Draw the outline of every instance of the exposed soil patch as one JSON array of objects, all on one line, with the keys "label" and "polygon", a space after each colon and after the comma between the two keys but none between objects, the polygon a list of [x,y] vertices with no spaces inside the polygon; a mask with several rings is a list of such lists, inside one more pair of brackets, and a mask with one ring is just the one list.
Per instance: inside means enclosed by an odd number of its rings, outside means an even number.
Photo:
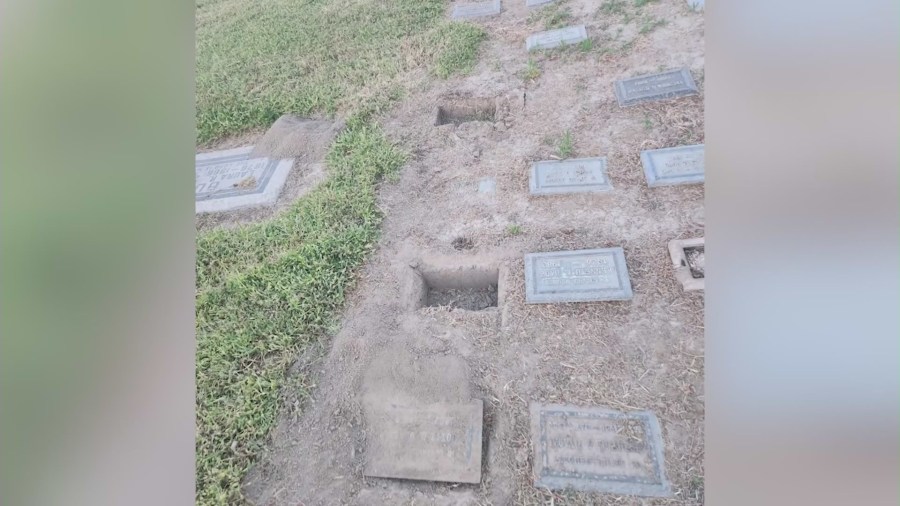
[{"label": "exposed soil patch", "polygon": [[472,288],[468,289],[448,289],[444,290],[436,289],[431,289],[428,293],[426,306],[431,307],[443,307],[448,306],[454,308],[477,311],[497,306],[497,286],[481,289]]},{"label": "exposed soil patch", "polygon": [[471,98],[466,99],[459,99],[453,100],[441,105],[437,107],[435,126],[450,124],[458,125],[470,121],[482,121],[493,122],[495,118],[497,110],[495,101],[491,99]]},{"label": "exposed soil patch", "polygon": [[705,277],[704,273],[705,263],[705,255],[703,246],[693,247],[683,249],[693,278],[697,279]]},{"label": "exposed soil patch", "polygon": [[474,248],[474,243],[469,238],[463,237],[456,237],[452,242],[452,246],[457,250],[468,250]]},{"label": "exposed soil patch", "polygon": [[[410,76],[410,94],[378,120],[389,135],[415,155],[396,182],[382,186],[378,204],[387,214],[378,248],[362,272],[321,370],[313,402],[285,410],[260,467],[263,471],[249,499],[259,504],[458,504],[697,505],[702,501],[704,406],[703,296],[686,296],[672,272],[667,242],[677,237],[703,237],[703,185],[647,188],[640,160],[640,150],[703,143],[703,18],[680,0],[643,3],[619,2],[630,14],[607,15],[600,0],[569,0],[570,24],[584,24],[595,43],[590,51],[577,47],[543,53],[525,53],[524,39],[543,25],[528,26],[529,11],[522,2],[506,2],[502,14],[482,23],[489,34],[472,75],[436,82],[425,76]],[[661,425],[666,472],[674,493],[671,498],[644,498],[543,490],[533,486],[529,402],[654,411]],[[363,477],[367,414],[386,401],[416,406],[432,402],[465,402],[482,398],[486,412],[481,484],[461,486]],[[634,293],[633,300],[618,303],[524,304],[524,257],[526,253],[597,248],[623,246]],[[542,200],[528,195],[528,174],[532,162],[559,156],[555,142],[570,130],[574,157],[606,156],[613,191],[605,195],[580,194]],[[616,79],[688,66],[700,86],[701,95],[620,109],[612,89]],[[493,120],[473,106],[449,110],[451,97],[513,97],[496,101]],[[474,299],[496,285],[496,308],[462,312],[445,308],[485,306],[492,298]],[[526,82],[520,75],[533,59],[541,74]],[[490,196],[476,190],[486,178],[494,182]],[[472,247],[459,249],[462,236],[471,241]],[[665,24],[643,23],[651,18],[668,20]],[[622,50],[606,51],[608,39]],[[435,300],[451,303],[429,308]]]}]

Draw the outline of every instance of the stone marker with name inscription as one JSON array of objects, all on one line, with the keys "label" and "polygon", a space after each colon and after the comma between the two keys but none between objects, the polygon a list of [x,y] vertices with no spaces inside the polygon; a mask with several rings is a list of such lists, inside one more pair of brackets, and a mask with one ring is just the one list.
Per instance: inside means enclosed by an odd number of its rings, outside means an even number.
[{"label": "stone marker with name inscription", "polygon": [[685,68],[671,70],[656,74],[633,77],[615,82],[615,94],[620,106],[628,106],[644,102],[661,100],[698,94],[699,91],[693,79],[689,69]]},{"label": "stone marker with name inscription", "polygon": [[539,161],[532,165],[530,180],[530,194],[535,195],[542,195],[591,192],[608,192],[613,189],[606,173],[607,159],[603,158],[593,158],[573,159],[557,161]]},{"label": "stone marker with name inscription", "polygon": [[526,50],[529,51],[537,49],[548,49],[566,45],[575,44],[587,39],[586,29],[584,25],[578,25],[559,29],[540,32],[528,36],[526,43]]},{"label": "stone marker with name inscription", "polygon": [[653,412],[645,411],[624,413],[604,408],[590,408],[532,403],[530,407],[532,441],[534,452],[534,483],[536,487],[560,490],[568,487],[577,490],[625,495],[660,497],[671,497],[671,488],[665,476],[662,437],[658,421]]},{"label": "stone marker with name inscription", "polygon": [[195,155],[195,209],[197,213],[225,211],[238,208],[272,204],[276,201],[281,190],[293,165],[293,159],[249,158],[253,146]]},{"label": "stone marker with name inscription", "polygon": [[587,302],[613,300],[627,300],[633,297],[632,290],[625,261],[624,252],[621,247],[599,249],[525,254],[525,263],[526,303]]},{"label": "stone marker with name inscription", "polygon": [[458,19],[473,18],[497,15],[501,13],[501,5],[500,0],[492,0],[490,1],[461,4],[455,5],[451,15],[452,19]]},{"label": "stone marker with name inscription", "polygon": [[693,184],[703,183],[705,179],[705,149],[703,144],[696,145],[682,146],[652,150],[641,151],[641,159],[648,185],[654,187],[670,185]]},{"label": "stone marker with name inscription", "polygon": [[364,476],[447,482],[480,483],[481,471],[483,403],[479,399],[466,404],[433,404],[421,407],[386,406],[367,420],[367,443]]}]

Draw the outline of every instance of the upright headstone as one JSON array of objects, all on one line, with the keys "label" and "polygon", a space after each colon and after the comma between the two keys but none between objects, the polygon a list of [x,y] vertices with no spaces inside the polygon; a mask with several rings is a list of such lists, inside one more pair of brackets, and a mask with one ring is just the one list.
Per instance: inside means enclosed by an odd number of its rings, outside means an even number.
[{"label": "upright headstone", "polygon": [[704,144],[683,146],[641,151],[641,159],[648,185],[652,187],[671,185],[692,184],[702,183],[705,181]]},{"label": "upright headstone", "polygon": [[249,158],[253,146],[201,154],[195,157],[195,209],[197,213],[225,211],[238,208],[272,204],[276,201],[281,190],[293,165],[293,159]]},{"label": "upright headstone", "polygon": [[670,486],[665,476],[662,437],[658,421],[653,413],[646,411],[624,413],[603,408],[587,408],[558,405],[544,405],[531,403],[531,426],[534,455],[534,483],[536,487],[559,490],[567,488],[584,491],[656,497],[667,497],[671,495]]},{"label": "upright headstone", "polygon": [[557,161],[539,161],[532,165],[530,181],[530,194],[535,195],[541,195],[594,192],[608,192],[613,189],[606,172],[606,157],[601,158],[588,158]]},{"label": "upright headstone", "polygon": [[688,68],[681,68],[660,73],[635,77],[621,80],[615,82],[615,93],[620,106],[628,106],[643,102],[660,100],[698,94],[699,91]]},{"label": "upright headstone", "polygon": [[525,263],[526,303],[587,302],[613,300],[627,300],[633,297],[632,290],[622,247],[610,248],[525,254]]},{"label": "upright headstone", "polygon": [[548,49],[566,45],[575,44],[587,39],[586,29],[584,25],[578,25],[559,29],[540,32],[530,35],[526,41],[526,49],[529,51],[540,49]]},{"label": "upright headstone", "polygon": [[462,19],[484,17],[500,14],[501,10],[501,4],[500,0],[490,0],[490,1],[461,4],[455,5],[451,15],[452,19]]},{"label": "upright headstone", "polygon": [[367,445],[364,476],[447,482],[479,483],[481,478],[483,404],[480,399],[466,404],[434,404],[423,407],[386,406],[371,418],[367,419]]}]

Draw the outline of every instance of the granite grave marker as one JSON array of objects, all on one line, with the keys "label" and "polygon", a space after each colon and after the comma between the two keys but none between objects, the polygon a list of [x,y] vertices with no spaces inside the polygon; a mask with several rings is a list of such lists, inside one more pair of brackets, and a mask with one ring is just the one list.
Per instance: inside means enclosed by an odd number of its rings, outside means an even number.
[{"label": "granite grave marker", "polygon": [[682,146],[652,150],[641,151],[641,159],[648,185],[652,187],[672,185],[704,183],[705,177],[705,149],[703,144]]},{"label": "granite grave marker", "polygon": [[526,0],[526,7],[534,7],[539,6],[553,2],[555,0]]},{"label": "granite grave marker", "polygon": [[653,413],[646,411],[624,413],[603,408],[584,408],[572,406],[546,405],[531,403],[531,427],[534,452],[534,483],[536,487],[560,490],[568,487],[577,490],[639,496],[666,497],[671,495],[670,485],[665,478],[663,448],[658,420]]},{"label": "granite grave marker", "polygon": [[364,476],[447,482],[480,483],[481,477],[483,403],[479,399],[466,404],[434,404],[423,407],[386,406],[372,419],[367,420],[367,449]]},{"label": "granite grave marker", "polygon": [[490,0],[492,1],[479,2],[455,5],[451,15],[452,19],[460,19],[484,17],[500,14],[501,10],[501,5],[500,0]]},{"label": "granite grave marker", "polygon": [[548,49],[558,47],[564,45],[575,44],[587,39],[586,29],[584,25],[578,25],[559,29],[540,32],[530,35],[526,41],[526,50],[529,51],[537,49]]},{"label": "granite grave marker", "polygon": [[531,169],[530,184],[530,194],[535,195],[541,195],[594,192],[608,192],[613,189],[606,173],[607,159],[603,158],[588,158],[557,161],[540,161],[533,164]]},{"label": "granite grave marker", "polygon": [[671,70],[660,73],[629,78],[615,82],[615,94],[620,106],[628,106],[643,102],[660,100],[698,94],[699,91],[693,79],[689,69],[685,68]]},{"label": "granite grave marker", "polygon": [[525,254],[525,263],[526,303],[586,302],[612,300],[627,300],[633,297],[632,290],[625,261],[624,252],[621,247],[599,249]]},{"label": "granite grave marker", "polygon": [[281,190],[293,165],[293,159],[249,158],[253,146],[195,155],[195,211],[199,213],[224,211],[243,207],[274,204]]}]

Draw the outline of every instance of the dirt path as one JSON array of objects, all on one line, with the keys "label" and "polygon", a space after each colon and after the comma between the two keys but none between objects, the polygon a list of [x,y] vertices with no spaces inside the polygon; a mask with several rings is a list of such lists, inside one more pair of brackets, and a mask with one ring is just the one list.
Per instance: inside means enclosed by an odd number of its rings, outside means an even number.
[{"label": "dirt path", "polygon": [[[703,19],[681,0],[665,0],[643,6],[640,14],[668,21],[642,35],[640,16],[625,26],[616,43],[633,41],[623,53],[601,53],[602,40],[587,54],[574,50],[535,57],[542,74],[527,84],[520,76],[530,57],[524,50],[525,36],[544,27],[528,24],[524,1],[505,0],[503,15],[485,24],[489,34],[479,65],[470,76],[440,82],[406,99],[381,121],[390,136],[414,151],[398,182],[384,185],[380,202],[387,216],[378,250],[366,266],[330,348],[319,357],[301,357],[298,366],[320,374],[313,401],[283,412],[270,448],[244,484],[247,497],[257,504],[492,504],[496,505],[549,503],[552,493],[532,487],[528,402],[532,401],[655,412],[662,427],[667,473],[674,495],[671,499],[621,498],[599,494],[554,493],[555,504],[696,504],[702,502],[703,452],[703,294],[683,293],[673,274],[666,246],[669,239],[703,236],[703,185],[648,189],[640,164],[640,150],[703,143]],[[363,478],[367,412],[386,401],[420,404],[443,401],[464,402],[472,398],[484,400],[484,447],[481,485],[456,485]],[[623,246],[634,292],[631,302],[525,305],[523,259],[525,253]],[[568,129],[575,140],[573,157],[608,156],[612,194],[529,197],[528,172],[531,162],[556,155],[556,142]],[[416,306],[415,269],[451,269],[459,267],[498,272],[498,306],[476,311]],[[688,66],[702,88],[700,96],[623,109],[617,105],[612,89],[615,79]],[[449,104],[453,97],[502,98],[498,120],[434,126],[436,106]],[[618,26],[599,15],[599,1],[568,1],[573,17],[568,24],[586,24],[590,36],[612,38]]]}]

